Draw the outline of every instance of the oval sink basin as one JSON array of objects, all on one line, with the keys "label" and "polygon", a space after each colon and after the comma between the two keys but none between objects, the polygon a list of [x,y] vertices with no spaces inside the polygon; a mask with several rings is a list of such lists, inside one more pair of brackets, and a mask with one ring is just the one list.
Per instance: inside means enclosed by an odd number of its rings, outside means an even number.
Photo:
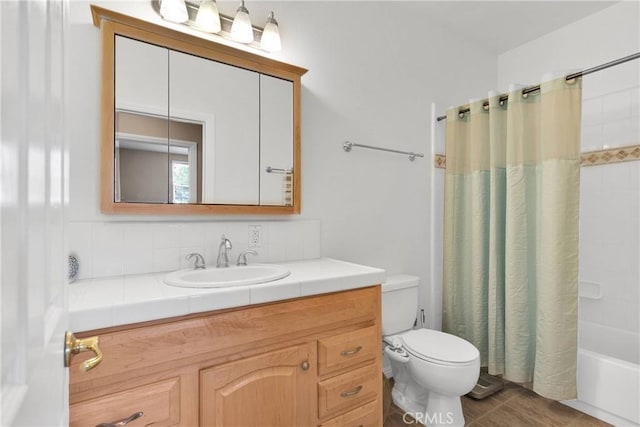
[{"label": "oval sink basin", "polygon": [[170,273],[165,276],[164,281],[167,284],[173,286],[195,288],[211,288],[240,286],[254,284],[264,283],[284,278],[290,274],[289,270],[281,266],[266,264],[253,264],[246,266],[232,266],[225,268],[221,268],[209,267],[205,269],[187,269],[175,271]]}]

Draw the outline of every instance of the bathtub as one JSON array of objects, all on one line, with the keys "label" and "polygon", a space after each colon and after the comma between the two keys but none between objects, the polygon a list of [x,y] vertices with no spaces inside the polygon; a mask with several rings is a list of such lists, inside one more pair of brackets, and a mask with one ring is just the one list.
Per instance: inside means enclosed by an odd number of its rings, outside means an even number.
[{"label": "bathtub", "polygon": [[578,399],[561,403],[618,426],[640,426],[640,344],[638,334],[585,321],[580,321],[579,326],[578,370],[577,376]]}]

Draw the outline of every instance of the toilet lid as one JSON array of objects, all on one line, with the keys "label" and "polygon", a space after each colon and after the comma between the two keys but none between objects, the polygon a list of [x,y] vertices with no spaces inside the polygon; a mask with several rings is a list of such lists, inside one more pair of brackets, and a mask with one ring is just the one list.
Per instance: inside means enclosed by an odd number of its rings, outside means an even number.
[{"label": "toilet lid", "polygon": [[424,329],[419,329],[406,332],[401,337],[404,347],[412,354],[423,359],[444,363],[466,363],[471,362],[479,357],[479,351],[475,346],[460,337],[434,330]]}]

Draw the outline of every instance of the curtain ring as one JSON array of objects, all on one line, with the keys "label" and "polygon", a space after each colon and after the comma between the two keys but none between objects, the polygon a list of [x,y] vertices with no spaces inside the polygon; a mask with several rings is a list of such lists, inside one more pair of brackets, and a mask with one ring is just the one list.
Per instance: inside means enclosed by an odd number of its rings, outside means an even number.
[{"label": "curtain ring", "polygon": [[566,78],[565,80],[566,84],[571,85],[575,84],[578,78],[576,77],[573,78],[568,80]]},{"label": "curtain ring", "polygon": [[488,103],[486,104],[483,103],[482,108],[483,106],[483,110],[488,111],[489,111],[489,105]]},{"label": "curtain ring", "polygon": [[528,93],[523,92],[522,95],[522,96],[524,99],[528,98]]},{"label": "curtain ring", "polygon": [[461,119],[463,119],[465,115],[466,114],[462,112],[458,112],[458,117]]}]

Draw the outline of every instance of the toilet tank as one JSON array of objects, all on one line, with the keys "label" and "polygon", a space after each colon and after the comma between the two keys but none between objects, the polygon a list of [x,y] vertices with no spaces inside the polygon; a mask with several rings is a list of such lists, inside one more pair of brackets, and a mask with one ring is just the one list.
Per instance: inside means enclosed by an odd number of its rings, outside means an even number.
[{"label": "toilet tank", "polygon": [[418,276],[402,275],[388,277],[385,283],[382,284],[382,332],[383,336],[394,334],[411,329],[413,326],[416,318],[418,305],[418,290],[419,280]]}]

